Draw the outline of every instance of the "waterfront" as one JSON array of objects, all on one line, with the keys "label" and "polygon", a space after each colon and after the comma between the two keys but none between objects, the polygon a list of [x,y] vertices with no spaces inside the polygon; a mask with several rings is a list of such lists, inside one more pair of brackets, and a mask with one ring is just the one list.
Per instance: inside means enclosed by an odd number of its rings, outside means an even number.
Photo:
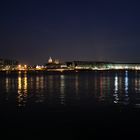
[{"label": "waterfront", "polygon": [[1,72],[0,85],[0,92],[1,128],[9,128],[13,129],[15,128],[32,129],[36,129],[40,130],[45,128],[48,129],[75,129],[76,127],[77,130],[84,129],[88,130],[94,134],[100,131],[105,132],[103,131],[109,130],[121,132],[132,131],[136,132],[137,128],[140,123],[139,119],[140,115],[140,71],[129,71],[125,70],[117,71],[112,71],[91,71],[77,72],[59,73],[38,72],[30,73],[26,71],[20,71],[12,73]]}]

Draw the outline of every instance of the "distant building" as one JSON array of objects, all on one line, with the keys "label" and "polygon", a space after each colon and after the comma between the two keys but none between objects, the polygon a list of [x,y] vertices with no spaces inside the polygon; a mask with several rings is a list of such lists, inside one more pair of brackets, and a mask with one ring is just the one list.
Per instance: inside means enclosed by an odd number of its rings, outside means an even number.
[{"label": "distant building", "polygon": [[60,69],[66,67],[66,65],[61,63],[60,63],[59,59],[52,59],[51,56],[48,60],[48,63],[46,64],[45,65],[46,68],[49,69]]},{"label": "distant building", "polygon": [[50,57],[48,60],[48,64],[59,64],[59,62],[60,64],[59,59],[54,59],[54,60]]},{"label": "distant building", "polygon": [[15,65],[13,66],[18,65],[18,61],[14,60],[6,60],[8,59],[4,60],[4,65]]},{"label": "distant building", "polygon": [[100,68],[107,68],[108,64],[111,64],[108,62],[101,62],[87,61],[74,61],[70,62],[66,62],[66,63],[69,68],[82,69],[92,69],[97,67]]},{"label": "distant building", "polygon": [[48,59],[48,63],[50,64],[54,62],[53,61],[51,57]]},{"label": "distant building", "polygon": [[54,62],[55,64],[59,64],[60,63],[58,59],[55,59]]},{"label": "distant building", "polygon": [[14,66],[19,64],[20,63],[16,60],[4,59],[0,59],[0,65],[7,66],[5,65],[13,66],[14,64]]},{"label": "distant building", "polygon": [[0,59],[0,65],[4,65],[4,60],[2,59]]},{"label": "distant building", "polygon": [[2,59],[1,57],[0,62],[0,70],[12,70],[16,69],[17,65],[18,67],[19,62],[15,60],[6,59]]},{"label": "distant building", "polygon": [[140,64],[138,63],[120,63],[106,62],[102,62],[86,61],[74,61],[70,62],[66,62],[68,68],[79,69],[88,69],[95,70],[97,69],[102,70],[107,69],[105,70],[114,69],[121,69],[119,70],[124,69],[131,69],[140,70]]}]

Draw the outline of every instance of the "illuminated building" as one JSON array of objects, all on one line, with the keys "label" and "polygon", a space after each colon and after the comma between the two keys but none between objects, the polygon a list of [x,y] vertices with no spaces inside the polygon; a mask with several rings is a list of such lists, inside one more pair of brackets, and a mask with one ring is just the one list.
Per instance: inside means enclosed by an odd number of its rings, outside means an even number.
[{"label": "illuminated building", "polygon": [[48,61],[49,64],[53,63],[53,61],[51,57],[50,57]]},{"label": "illuminated building", "polygon": [[55,64],[59,64],[60,63],[58,59],[55,59],[54,62]]},{"label": "illuminated building", "polygon": [[28,70],[28,66],[24,64],[24,65],[19,64],[17,67],[17,70]]},{"label": "illuminated building", "polygon": [[104,69],[102,68],[107,69],[110,63],[108,62],[101,62],[87,61],[73,61],[71,62],[66,62],[66,63],[69,68],[80,69],[92,69],[90,70],[95,69],[99,68],[97,69]]},{"label": "illuminated building", "polygon": [[0,70],[15,70],[18,64],[18,61],[14,60],[6,59],[0,59]]},{"label": "illuminated building", "polygon": [[68,68],[71,68],[79,70],[81,69],[82,71],[82,69],[89,70],[124,70],[122,69],[129,70],[140,70],[140,64],[138,63],[120,63],[106,62],[102,62],[86,61],[73,61],[71,62],[66,62]]}]

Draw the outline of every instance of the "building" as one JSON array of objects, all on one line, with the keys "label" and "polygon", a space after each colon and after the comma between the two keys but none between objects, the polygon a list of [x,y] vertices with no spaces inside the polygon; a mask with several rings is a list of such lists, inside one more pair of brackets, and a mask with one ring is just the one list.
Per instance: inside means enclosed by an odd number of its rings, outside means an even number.
[{"label": "building", "polygon": [[133,70],[140,70],[140,64],[138,63],[120,63],[106,62],[102,62],[86,61],[74,61],[70,62],[66,62],[68,68],[80,70],[81,69],[96,70],[112,70],[110,69],[115,70],[115,69],[118,70],[116,69],[121,70],[126,69],[130,70],[128,69]]},{"label": "building", "polygon": [[55,69],[53,70],[58,69],[66,69],[67,67],[68,66],[64,63],[60,63],[59,59],[52,59],[51,56],[48,60],[48,62],[49,63],[45,64],[46,69],[53,69],[51,70]]},{"label": "building", "polygon": [[53,61],[51,57],[48,59],[48,64],[54,63],[53,62]]},{"label": "building", "polygon": [[0,70],[11,70],[16,69],[17,65],[18,67],[19,62],[17,60],[3,59],[1,57],[0,62]]},{"label": "building", "polygon": [[81,69],[90,69],[103,68],[107,68],[110,63],[108,62],[101,62],[87,61],[73,61],[71,62],[66,62],[68,68]]}]

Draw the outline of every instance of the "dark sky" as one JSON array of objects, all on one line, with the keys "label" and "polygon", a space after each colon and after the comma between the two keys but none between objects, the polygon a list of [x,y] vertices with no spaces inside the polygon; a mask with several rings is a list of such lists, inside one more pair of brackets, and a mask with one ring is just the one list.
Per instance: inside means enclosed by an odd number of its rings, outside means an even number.
[{"label": "dark sky", "polygon": [[16,59],[23,63],[34,64],[42,64],[47,61],[49,56],[52,56],[53,58],[57,58],[63,61],[72,60],[114,61],[129,62],[140,62],[140,1],[131,0],[133,1],[125,0],[82,0],[78,1],[74,0],[63,0],[65,1],[57,0],[34,0],[30,1],[20,0],[16,1],[12,0],[0,2],[0,57],[5,58]]}]

